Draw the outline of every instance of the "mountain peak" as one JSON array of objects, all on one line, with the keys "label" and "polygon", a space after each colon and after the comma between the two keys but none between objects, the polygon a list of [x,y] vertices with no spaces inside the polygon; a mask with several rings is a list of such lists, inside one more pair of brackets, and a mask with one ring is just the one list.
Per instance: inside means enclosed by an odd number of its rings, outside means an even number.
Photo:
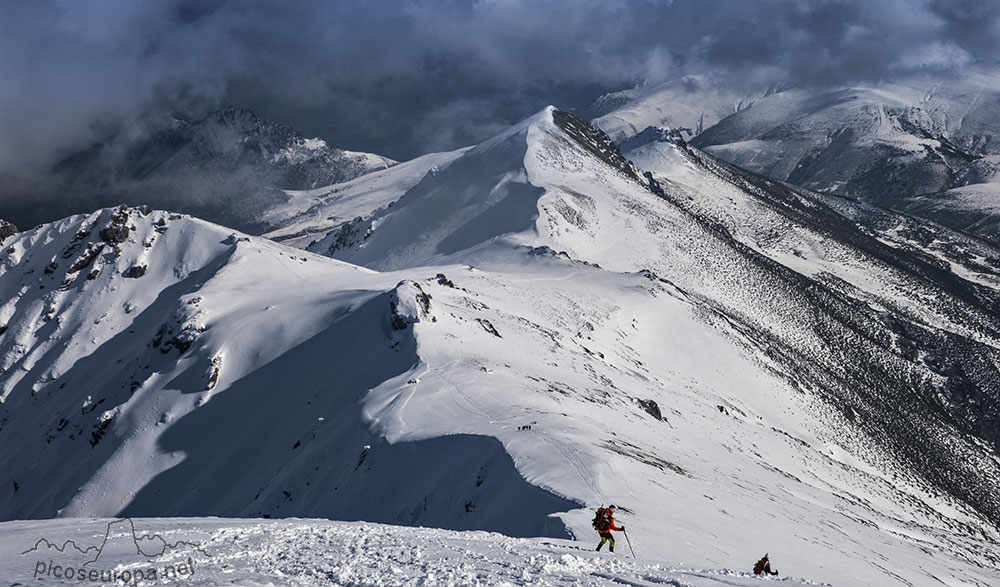
[{"label": "mountain peak", "polygon": [[[1000,251],[926,222],[785,185],[736,168],[681,142],[669,131],[646,129],[641,174],[603,134],[578,117],[550,107],[481,145],[334,188],[311,214],[328,231],[309,248],[341,260],[323,258],[193,219],[145,209],[113,208],[17,234],[0,249],[0,443],[13,491],[0,492],[0,516],[105,515],[321,516],[530,535],[589,537],[594,506],[614,502],[650,557],[716,566],[750,563],[763,551],[732,529],[769,525],[768,548],[790,562],[784,571],[853,584],[924,583],[928,575],[993,585],[1000,501],[997,350],[1000,346]],[[677,528],[694,528],[726,548],[706,549],[703,540],[677,540]],[[847,571],[825,561],[854,560]]]},{"label": "mountain peak", "polygon": [[622,155],[617,145],[606,133],[588,122],[568,112],[557,109],[551,109],[551,114],[554,123],[568,135],[575,140],[588,151],[599,159],[636,180],[640,182],[638,169]]},{"label": "mountain peak", "polygon": [[[365,217],[355,217],[327,230],[326,236],[313,241],[309,250],[380,270],[451,259],[456,261],[495,241],[530,246],[547,244],[539,223],[543,208],[541,200],[548,193],[561,193],[561,186],[608,180],[603,178],[615,177],[643,190],[647,188],[640,171],[623,156],[608,135],[577,116],[551,105],[496,136],[463,153],[443,167],[433,169],[395,201]],[[557,215],[548,222],[563,223]],[[326,208],[337,216],[334,208]]]},{"label": "mountain peak", "polygon": [[0,244],[9,236],[11,236],[19,232],[18,228],[14,224],[3,219],[0,219]]}]

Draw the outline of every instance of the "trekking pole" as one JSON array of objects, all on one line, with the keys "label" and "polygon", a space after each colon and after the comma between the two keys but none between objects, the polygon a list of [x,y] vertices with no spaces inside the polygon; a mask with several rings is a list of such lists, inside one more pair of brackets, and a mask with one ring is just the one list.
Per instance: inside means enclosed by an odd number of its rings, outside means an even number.
[{"label": "trekking pole", "polygon": [[632,547],[626,531],[624,529],[622,530],[634,559],[636,558],[634,551]]}]

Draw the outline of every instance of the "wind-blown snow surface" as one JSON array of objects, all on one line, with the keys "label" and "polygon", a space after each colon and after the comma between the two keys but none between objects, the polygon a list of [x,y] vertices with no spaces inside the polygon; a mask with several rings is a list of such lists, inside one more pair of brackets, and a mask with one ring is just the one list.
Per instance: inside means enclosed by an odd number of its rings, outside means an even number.
[{"label": "wind-blown snow surface", "polygon": [[[570,115],[549,109],[429,173],[388,205],[336,228],[315,249],[384,272],[376,272],[164,212],[107,209],[5,239],[0,290],[3,472],[10,477],[0,507],[4,519],[62,516],[311,516],[457,529],[488,529],[516,536],[575,536],[592,547],[592,508],[614,501],[641,558],[700,568],[747,568],[768,550],[783,574],[839,584],[995,584],[998,504],[998,257],[995,248],[916,220],[795,191],[727,166],[678,142],[654,140],[629,152],[657,174],[646,178],[600,132]],[[344,219],[332,197],[323,212]]]},{"label": "wind-blown snow surface", "polygon": [[[176,518],[163,519],[21,522],[0,523],[0,574],[10,586],[34,582],[79,584],[78,574],[94,572],[99,581],[82,580],[84,585],[99,582],[101,574],[112,579],[104,584],[252,585],[369,586],[439,585],[457,586],[537,585],[546,586],[569,585],[599,586],[608,585],[717,587],[761,584],[748,571],[700,569],[656,561],[597,553],[566,540],[520,539],[484,532],[467,532],[308,520],[261,521]],[[781,579],[785,586],[817,585],[807,580]],[[69,540],[87,553],[61,547]]]}]

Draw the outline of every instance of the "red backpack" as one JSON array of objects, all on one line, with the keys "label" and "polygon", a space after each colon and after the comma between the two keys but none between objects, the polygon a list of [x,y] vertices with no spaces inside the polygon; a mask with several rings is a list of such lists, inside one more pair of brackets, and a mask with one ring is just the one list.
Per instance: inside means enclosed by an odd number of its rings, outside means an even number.
[{"label": "red backpack", "polygon": [[610,527],[610,521],[611,513],[609,509],[600,506],[597,511],[592,523],[593,527],[600,532],[606,532]]}]

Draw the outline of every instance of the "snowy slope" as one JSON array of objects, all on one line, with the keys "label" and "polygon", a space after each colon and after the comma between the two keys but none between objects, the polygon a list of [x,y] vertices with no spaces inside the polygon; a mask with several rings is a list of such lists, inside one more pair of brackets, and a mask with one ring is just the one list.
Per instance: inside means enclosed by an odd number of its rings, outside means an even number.
[{"label": "snowy slope", "polygon": [[975,183],[933,194],[920,194],[904,198],[894,207],[925,218],[932,218],[944,224],[978,235],[995,243],[1000,242],[1000,173],[988,183]]},{"label": "snowy slope", "polygon": [[817,94],[806,90],[789,90],[758,101],[750,108],[720,123],[693,140],[694,144],[732,163],[779,180],[786,180],[804,187],[855,196],[861,195],[877,202],[890,203],[901,195],[939,190],[957,179],[955,175],[975,161],[976,155],[953,144],[946,138],[949,131],[944,116],[923,102],[924,92],[904,86],[846,88]]},{"label": "snowy slope", "polygon": [[615,142],[621,142],[634,136],[649,126],[683,129],[688,138],[698,134],[730,115],[750,106],[759,96],[734,91],[729,85],[728,80],[712,75],[683,75],[660,83],[644,84],[636,88],[602,96],[590,109],[594,125],[606,132]]},{"label": "snowy slope", "polygon": [[[453,437],[390,447],[363,424],[358,403],[368,389],[414,368],[418,361],[406,320],[419,318],[413,300],[419,288],[394,275],[382,275],[245,236],[200,221],[161,213],[122,208],[69,219],[5,242],[3,290],[2,388],[4,445],[19,437],[21,447],[5,453],[3,468],[15,490],[4,497],[4,518],[111,513],[208,515],[324,515],[345,519],[421,523],[457,528],[491,527],[514,535],[565,534],[561,526],[544,515],[574,506],[522,482],[498,444],[490,439]],[[523,520],[504,518],[508,507],[526,501]],[[79,466],[58,473],[37,462],[61,463],[70,460]],[[437,455],[432,473],[418,481],[429,454]],[[486,504],[471,512],[455,504],[482,498]],[[415,480],[404,488],[389,480],[410,472]],[[27,269],[42,259],[52,271]],[[452,478],[467,469],[464,484]],[[369,473],[372,460],[382,465]]]},{"label": "snowy slope", "polygon": [[[181,582],[185,585],[305,585],[309,586],[498,585],[682,585],[694,587],[758,585],[761,580],[744,571],[703,569],[671,565],[658,560],[614,557],[583,550],[570,541],[512,538],[495,533],[454,531],[308,520],[257,521],[176,518],[159,519],[22,522],[0,523],[0,576],[13,586],[38,580],[53,584],[76,583],[79,570],[108,578],[107,583],[134,584],[133,577],[141,572],[140,584],[165,584]],[[81,549],[99,548],[83,554],[68,546],[67,553],[57,550],[69,539]],[[806,580],[783,579],[782,586],[817,585]],[[144,547],[137,555],[135,544]]]},{"label": "snowy slope", "polygon": [[310,190],[285,190],[288,201],[265,213],[261,220],[274,228],[266,234],[267,238],[301,248],[309,248],[332,233],[338,232],[343,223],[370,216],[378,210],[387,207],[427,175],[436,173],[439,168],[447,165],[466,150],[462,149],[453,152],[429,154],[385,169],[369,173],[353,180]]},{"label": "snowy slope", "polygon": [[[745,568],[767,550],[784,574],[839,584],[995,583],[997,528],[997,252],[987,245],[920,223],[869,232],[849,217],[853,209],[740,172],[677,142],[656,140],[629,152],[657,175],[645,178],[602,134],[580,120],[551,108],[449,162],[361,218],[332,255],[385,272],[378,273],[169,213],[124,209],[74,217],[5,239],[0,288],[3,472],[0,512],[4,519],[62,516],[304,516],[576,538],[591,546],[591,508],[615,501],[640,557],[688,568]],[[338,198],[328,198],[323,213],[339,217]]]},{"label": "snowy slope", "polygon": [[[1000,130],[1000,91],[995,71],[984,67],[959,70],[948,80],[917,78],[873,85],[829,89],[791,88],[745,100],[720,119],[706,118],[703,131],[691,140],[694,145],[743,168],[810,189],[850,196],[911,212],[995,239],[995,197],[984,207],[958,193],[944,192],[952,188],[995,181],[999,157],[993,138]],[[669,116],[657,117],[656,112],[712,108],[723,94],[708,97],[667,90],[628,97],[620,106],[594,121],[620,142],[630,138],[649,126],[672,128],[691,126]]]},{"label": "snowy slope", "polygon": [[[622,271],[650,267],[683,290],[701,296],[764,355],[771,355],[796,386],[827,388],[845,429],[868,428],[877,449],[891,453],[868,459],[902,458],[949,492],[967,495],[987,511],[996,512],[991,495],[997,466],[993,448],[975,458],[975,466],[954,457],[954,451],[976,455],[982,448],[962,436],[973,430],[995,447],[996,315],[997,251],[936,227],[949,241],[939,246],[941,259],[929,264],[904,235],[894,243],[884,243],[826,207],[771,185],[769,189],[792,202],[760,201],[759,187],[721,167],[690,163],[693,186],[668,186],[667,204],[649,196],[628,172],[616,176],[592,159],[588,165],[543,115],[468,153],[468,164],[462,159],[405,195],[393,210],[373,220],[362,243],[337,255],[382,268],[435,263],[463,256],[447,247],[472,226],[488,226],[498,232],[516,225],[482,221],[501,211],[531,210],[523,200],[536,196],[539,215],[532,228],[515,236],[476,231],[483,239],[566,250],[570,256]],[[442,198],[453,202],[460,193],[459,214],[428,221]],[[930,419],[918,407],[930,398],[950,412],[942,423],[932,410]],[[969,353],[981,356],[985,370],[971,376],[961,371]],[[936,265],[954,257],[956,269],[972,281],[955,280]],[[493,177],[469,176],[466,166],[489,170]],[[960,300],[933,301],[943,287]],[[938,442],[928,467],[927,436]],[[962,432],[947,432],[951,418],[959,418]],[[790,206],[795,215],[768,210],[776,205]],[[886,420],[899,425],[890,435],[883,430]],[[810,218],[793,207],[816,208]],[[694,360],[683,372],[699,372]],[[771,212],[762,223],[755,212]],[[803,298],[796,290],[818,291]],[[525,173],[517,175],[521,156]],[[969,379],[985,376],[969,388]],[[489,194],[485,202],[474,194]],[[694,379],[711,380],[706,373]]]}]

